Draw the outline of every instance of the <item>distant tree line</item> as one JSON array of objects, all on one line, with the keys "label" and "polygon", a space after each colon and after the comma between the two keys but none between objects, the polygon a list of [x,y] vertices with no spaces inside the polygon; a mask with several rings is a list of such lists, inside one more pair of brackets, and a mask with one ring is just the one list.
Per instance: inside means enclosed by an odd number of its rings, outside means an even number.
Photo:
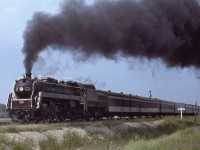
[{"label": "distant tree line", "polygon": [[1,104],[0,102],[0,118],[7,118],[8,117],[8,113],[6,109],[6,105],[5,104]]}]

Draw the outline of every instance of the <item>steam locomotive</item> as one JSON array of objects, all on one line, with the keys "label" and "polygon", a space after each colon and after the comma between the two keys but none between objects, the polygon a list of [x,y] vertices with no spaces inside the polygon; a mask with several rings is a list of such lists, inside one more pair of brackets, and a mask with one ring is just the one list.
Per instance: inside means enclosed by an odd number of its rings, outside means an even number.
[{"label": "steam locomotive", "polygon": [[9,94],[7,105],[7,109],[12,120],[19,121],[43,121],[52,122],[69,120],[90,119],[101,119],[104,117],[109,117],[111,118],[115,116],[122,117],[127,117],[132,118],[136,116],[152,116],[171,115],[175,115],[180,113],[177,109],[181,107],[185,108],[184,115],[192,115],[200,113],[200,106],[197,106],[189,104],[179,103],[157,99],[128,94],[118,93],[113,92],[109,91],[105,91],[97,90],[94,85],[90,84],[85,84],[77,82],[71,81],[59,81],[55,79],[48,77],[44,77],[40,79],[36,78],[31,78],[31,74],[25,74],[27,75],[22,75],[20,79],[16,80],[14,87],[14,92]]}]

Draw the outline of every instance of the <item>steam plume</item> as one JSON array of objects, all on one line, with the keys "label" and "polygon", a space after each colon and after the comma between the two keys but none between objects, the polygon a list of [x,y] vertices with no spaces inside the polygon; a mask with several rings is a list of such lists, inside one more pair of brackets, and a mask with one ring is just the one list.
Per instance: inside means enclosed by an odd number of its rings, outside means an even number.
[{"label": "steam plume", "polygon": [[200,66],[200,7],[197,0],[114,0],[102,0],[94,2],[92,5],[88,5],[82,0],[68,0],[62,5],[60,13],[53,15],[43,12],[38,12],[34,14],[32,20],[28,21],[26,29],[24,33],[24,43],[23,52],[25,56],[24,62],[26,70],[26,72],[30,73],[34,64],[38,57],[39,53],[49,47],[62,51],[66,51],[81,52],[85,58],[98,54],[110,59],[115,59],[116,54],[120,52],[123,56],[121,57],[134,57],[152,59],[161,59],[168,67],[188,67],[193,66],[199,68]]}]

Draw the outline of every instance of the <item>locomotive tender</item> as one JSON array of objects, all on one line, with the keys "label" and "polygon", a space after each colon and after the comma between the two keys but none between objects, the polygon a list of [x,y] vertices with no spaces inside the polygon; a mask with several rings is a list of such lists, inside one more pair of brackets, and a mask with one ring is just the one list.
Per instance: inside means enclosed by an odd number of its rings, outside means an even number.
[{"label": "locomotive tender", "polygon": [[193,115],[200,112],[200,106],[197,106],[189,104],[179,103],[157,99],[143,97],[135,95],[111,92],[112,91],[106,91],[96,90],[94,85],[90,84],[84,84],[76,82],[70,81],[59,81],[55,79],[49,77],[45,77],[40,79],[36,78],[32,79],[30,74],[26,74],[26,76],[22,75],[20,79],[15,82],[14,88],[14,92],[9,94],[7,105],[7,109],[11,118],[16,121],[46,121],[50,122],[55,121],[60,121],[80,119],[101,119],[104,117],[112,117],[116,116],[123,117],[148,116],[175,115],[181,113],[176,109],[181,107],[185,108],[184,115]]}]

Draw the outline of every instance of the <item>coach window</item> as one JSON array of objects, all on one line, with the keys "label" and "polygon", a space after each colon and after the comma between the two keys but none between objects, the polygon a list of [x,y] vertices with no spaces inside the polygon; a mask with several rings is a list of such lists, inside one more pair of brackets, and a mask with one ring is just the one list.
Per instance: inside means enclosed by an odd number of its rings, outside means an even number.
[{"label": "coach window", "polygon": [[120,99],[116,99],[116,106],[122,106],[122,101]]},{"label": "coach window", "polygon": [[129,101],[127,100],[123,100],[123,107],[129,107]]},{"label": "coach window", "polygon": [[139,107],[139,101],[130,101],[131,105],[131,107]]}]

